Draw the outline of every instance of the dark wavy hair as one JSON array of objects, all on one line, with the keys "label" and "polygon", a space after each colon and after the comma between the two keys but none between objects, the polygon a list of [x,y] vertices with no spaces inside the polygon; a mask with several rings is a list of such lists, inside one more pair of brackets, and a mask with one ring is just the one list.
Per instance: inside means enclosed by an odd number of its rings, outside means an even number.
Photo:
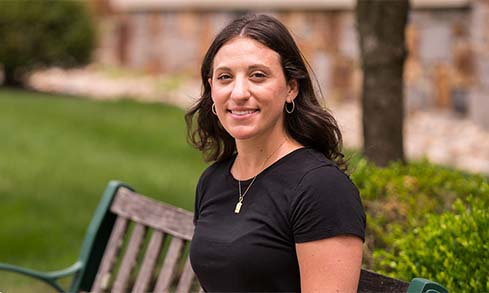
[{"label": "dark wavy hair", "polygon": [[279,54],[282,68],[287,81],[294,79],[298,82],[298,95],[294,101],[296,105],[295,110],[292,114],[285,114],[284,125],[288,135],[304,146],[318,150],[344,170],[347,168],[342,151],[342,136],[336,121],[330,113],[320,105],[315,92],[310,75],[306,66],[306,61],[286,27],[275,18],[267,15],[246,15],[235,20],[225,27],[216,37],[210,46],[203,60],[201,68],[202,89],[201,96],[185,115],[189,143],[203,152],[205,161],[220,161],[230,158],[236,151],[235,139],[224,129],[216,117],[211,111],[212,104],[211,89],[208,79],[212,77],[214,57],[222,46],[235,37],[245,37],[255,40],[273,50]]}]

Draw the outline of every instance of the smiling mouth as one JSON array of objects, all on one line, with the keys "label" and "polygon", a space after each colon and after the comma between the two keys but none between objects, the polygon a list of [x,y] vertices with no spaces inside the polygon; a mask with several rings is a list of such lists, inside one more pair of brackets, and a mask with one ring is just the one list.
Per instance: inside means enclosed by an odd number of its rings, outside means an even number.
[{"label": "smiling mouth", "polygon": [[256,109],[254,110],[228,110],[228,112],[235,115],[239,115],[241,116],[251,114],[258,112],[258,110]]}]

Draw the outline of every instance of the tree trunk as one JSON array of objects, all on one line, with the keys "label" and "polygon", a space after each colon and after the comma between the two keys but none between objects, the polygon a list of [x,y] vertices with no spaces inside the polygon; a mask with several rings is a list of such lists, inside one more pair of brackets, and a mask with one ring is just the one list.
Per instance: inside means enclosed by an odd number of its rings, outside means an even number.
[{"label": "tree trunk", "polygon": [[23,85],[22,80],[19,76],[19,75],[15,69],[15,68],[4,67],[4,77],[3,84],[4,86],[15,87],[22,87]]},{"label": "tree trunk", "polygon": [[391,161],[399,160],[404,161],[403,140],[403,122],[404,114],[403,91],[403,72],[406,55],[405,36],[405,29],[407,22],[409,7],[409,0],[392,0],[388,1],[376,0],[357,0],[356,17],[360,43],[363,74],[363,91],[362,95],[364,147],[364,153],[369,160],[380,166],[385,166]]}]

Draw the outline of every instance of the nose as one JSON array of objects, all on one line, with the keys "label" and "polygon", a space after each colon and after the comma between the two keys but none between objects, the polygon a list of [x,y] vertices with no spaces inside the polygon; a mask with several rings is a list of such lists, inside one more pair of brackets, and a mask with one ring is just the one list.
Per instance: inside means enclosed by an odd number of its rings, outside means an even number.
[{"label": "nose", "polygon": [[249,88],[247,78],[237,77],[236,76],[233,86],[231,94],[231,98],[237,100],[244,100],[249,98],[250,96]]}]

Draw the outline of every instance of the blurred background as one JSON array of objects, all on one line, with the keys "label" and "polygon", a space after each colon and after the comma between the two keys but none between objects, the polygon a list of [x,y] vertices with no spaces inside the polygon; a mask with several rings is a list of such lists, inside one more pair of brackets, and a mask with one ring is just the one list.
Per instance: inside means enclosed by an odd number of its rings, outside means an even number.
[{"label": "blurred background", "polygon": [[[405,32],[404,98],[399,100],[404,110],[403,145],[407,163],[393,162],[386,167],[378,167],[363,156],[362,107],[362,62],[355,14],[357,2],[352,0],[221,1],[217,0],[88,0],[82,1],[0,0],[0,163],[0,261],[51,271],[67,266],[75,261],[86,229],[106,183],[112,179],[126,181],[141,193],[192,210],[195,183],[206,165],[198,152],[186,144],[184,110],[200,96],[200,63],[213,37],[234,18],[249,12],[266,13],[276,16],[290,29],[314,72],[326,106],[338,120],[343,133],[352,178],[360,189],[369,218],[369,236],[365,244],[365,267],[407,280],[415,276],[430,278],[458,291],[489,291],[487,265],[478,265],[476,260],[488,259],[489,208],[489,0],[412,0]],[[0,292],[32,292],[47,288],[0,271]],[[457,268],[450,274],[443,273],[447,266]]]},{"label": "blurred background", "polygon": [[[209,43],[217,32],[236,16],[250,11],[271,13],[282,20],[291,30],[315,73],[328,107],[336,111],[345,132],[346,146],[361,147],[362,141],[359,105],[362,83],[362,74],[354,11],[355,1],[342,0],[332,1],[231,1],[106,0],[92,0],[87,3],[90,7],[97,32],[97,37],[91,65],[85,68],[67,72],[53,69],[34,74],[29,81],[30,86],[39,90],[109,98],[124,96],[134,96],[142,100],[163,102],[185,107],[192,103],[199,94],[199,67]],[[489,76],[488,13],[485,1],[456,0],[412,0],[406,35],[406,43],[409,53],[405,62],[404,103],[407,122],[405,129],[405,150],[409,158],[429,157],[432,161],[475,171],[489,172],[489,114],[489,81],[484,77]],[[122,78],[124,73],[132,73],[126,78]]]}]

